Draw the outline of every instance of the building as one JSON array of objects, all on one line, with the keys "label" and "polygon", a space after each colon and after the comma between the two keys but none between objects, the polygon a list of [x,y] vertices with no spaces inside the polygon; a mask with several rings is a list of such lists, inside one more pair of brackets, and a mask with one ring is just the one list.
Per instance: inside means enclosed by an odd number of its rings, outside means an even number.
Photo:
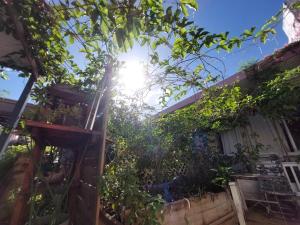
[{"label": "building", "polygon": [[288,38],[289,43],[295,42],[300,40],[300,9],[290,9],[292,8],[291,5],[296,3],[298,2],[299,4],[299,0],[286,0],[284,5],[283,18],[283,29],[286,34]]},{"label": "building", "polygon": [[[219,133],[221,150],[226,155],[234,155],[237,151],[236,144],[248,144],[261,143],[264,147],[259,153],[259,158],[257,164],[257,169],[262,168],[266,171],[264,175],[260,174],[240,174],[235,176],[244,200],[248,202],[259,202],[272,209],[269,205],[276,204],[280,206],[279,201],[274,201],[274,196],[278,199],[277,194],[286,198],[295,197],[293,201],[300,203],[300,166],[299,162],[300,154],[300,121],[294,120],[289,121],[283,120],[276,120],[264,117],[258,111],[254,114],[248,116],[248,125],[241,127],[236,127],[230,130]],[[300,42],[293,42],[260,61],[252,66],[257,71],[272,69],[279,69],[283,70],[292,69],[300,66]],[[242,89],[251,86],[251,81],[250,76],[256,75],[247,71],[241,71],[233,75],[214,85],[215,86],[232,85],[237,82]],[[197,101],[200,101],[203,94],[201,91],[163,110],[160,114],[168,114],[193,104]],[[275,185],[271,185],[274,191],[262,192],[262,185],[271,184],[270,179]],[[285,183],[286,187],[280,189],[279,181]],[[271,195],[266,199],[267,194]],[[246,203],[243,207],[247,208]]]}]

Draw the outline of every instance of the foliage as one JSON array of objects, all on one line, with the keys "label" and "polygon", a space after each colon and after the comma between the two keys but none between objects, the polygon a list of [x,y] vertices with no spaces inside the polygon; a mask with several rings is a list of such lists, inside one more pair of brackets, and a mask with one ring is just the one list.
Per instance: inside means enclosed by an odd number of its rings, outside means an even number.
[{"label": "foliage", "polygon": [[105,173],[102,177],[99,184],[100,190],[100,196],[106,207],[106,211],[118,216],[121,221],[125,224],[129,224],[152,225],[159,224],[159,214],[163,206],[163,202],[160,196],[153,196],[143,190],[141,184],[138,179],[136,165],[136,160],[132,157],[122,157],[122,155],[106,166]]},{"label": "foliage", "polygon": [[227,187],[229,182],[231,179],[232,171],[232,167],[230,166],[220,166],[216,168],[218,169],[214,169],[212,170],[216,172],[216,177],[211,181],[217,185],[222,187],[225,188]]},{"label": "foliage", "polygon": [[[168,95],[182,96],[188,87],[196,87],[203,90],[207,83],[212,82],[220,75],[220,71],[209,60],[215,57],[207,53],[221,50],[230,51],[235,47],[240,47],[243,42],[252,39],[259,40],[264,42],[269,35],[276,32],[272,27],[274,20],[269,21],[260,31],[253,27],[244,31],[239,37],[229,37],[229,32],[217,34],[211,33],[203,28],[196,25],[189,17],[187,8],[198,10],[198,5],[196,0],[153,1],[145,0],[121,1],[91,0],[52,1],[48,4],[43,1],[35,0],[25,0],[23,1],[14,1],[13,5],[25,29],[27,35],[25,37],[38,63],[41,75],[36,84],[37,90],[33,98],[37,101],[41,101],[42,95],[37,94],[46,86],[58,83],[66,83],[80,86],[85,85],[89,86],[103,75],[103,67],[111,57],[115,60],[120,51],[126,51],[136,43],[152,46],[151,61],[154,66],[159,66],[150,73],[154,75],[153,83],[161,85],[164,91],[163,103]],[[15,27],[9,18],[5,21],[1,21],[1,29],[9,33],[15,33]],[[75,62],[74,57],[75,53],[84,56],[88,68],[80,68]],[[169,59],[160,59],[159,48],[170,48],[171,54]],[[79,49],[72,54],[67,50],[77,45]],[[7,3],[2,1],[1,6],[5,7]],[[28,76],[27,72],[22,76]]]},{"label": "foliage", "polygon": [[[207,53],[213,51],[230,51],[235,47],[240,47],[243,42],[252,39],[257,39],[265,43],[267,36],[275,32],[272,26],[274,19],[270,21],[258,31],[254,28],[245,31],[238,37],[230,37],[228,32],[213,34],[189,20],[187,7],[198,9],[197,0],[153,1],[149,0],[127,1],[86,0],[78,1],[51,1],[49,5],[40,0],[25,0],[12,3],[25,27],[26,38],[39,65],[41,76],[37,82],[33,98],[39,102],[45,102],[45,87],[57,83],[65,83],[94,91],[104,72],[104,68],[111,60],[118,68],[117,55],[122,51],[126,51],[136,43],[152,46],[151,63],[159,68],[159,73],[154,73],[153,82],[161,85],[164,91],[163,101],[170,95],[182,96],[188,87],[196,87],[201,90],[218,78],[222,73],[207,60],[213,57]],[[204,102],[190,107],[174,114],[170,117],[165,117],[159,121],[160,130],[155,133],[152,128],[152,122],[148,120],[142,121],[136,113],[134,107],[126,108],[123,103],[115,104],[116,108],[112,112],[110,132],[116,138],[118,155],[107,167],[100,186],[103,200],[111,211],[119,216],[125,213],[124,221],[128,224],[157,224],[157,212],[161,209],[162,203],[160,197],[154,197],[142,189],[139,178],[142,168],[142,159],[146,159],[147,154],[140,154],[151,152],[156,146],[162,151],[163,157],[160,168],[168,167],[175,170],[177,166],[191,162],[189,170],[193,175],[190,180],[197,178],[193,185],[193,190],[211,184],[210,168],[214,168],[222,160],[217,158],[218,154],[210,154],[211,151],[196,155],[190,153],[191,134],[196,128],[203,127],[207,129],[219,130],[239,123],[241,114],[256,106],[256,102],[252,95],[243,93],[239,87],[235,86],[231,89],[216,88],[205,91]],[[74,61],[74,56],[67,50],[76,45],[87,63],[85,68],[79,68]],[[11,20],[1,21],[1,28],[8,33],[15,33],[14,27]],[[170,48],[171,56],[167,59],[161,59],[159,52],[160,47]],[[171,179],[177,172],[171,173],[162,173],[165,179]],[[266,85],[272,89],[282,83],[275,81]],[[46,120],[57,120],[57,115],[48,115]],[[139,153],[140,159],[132,158],[130,153]],[[67,108],[55,112],[56,114],[70,112]],[[264,96],[257,101],[261,103],[268,98]],[[276,93],[272,92],[266,95],[276,97]],[[1,2],[1,7],[5,7],[6,2]],[[26,72],[22,76],[29,76]],[[158,138],[162,134],[162,140]]]},{"label": "foliage", "polygon": [[[3,70],[0,69],[0,79],[2,79],[7,80],[8,78],[8,77],[7,73]],[[1,90],[0,91],[0,97],[6,97],[9,93],[7,90],[3,89]]]},{"label": "foliage", "polygon": [[[179,133],[193,133],[198,127],[207,130],[213,130],[217,132],[230,129],[237,126],[244,126],[247,122],[246,117],[254,112],[258,111],[269,117],[274,118],[288,117],[295,113],[300,102],[298,97],[300,93],[299,82],[299,77],[300,67],[280,72],[273,71],[263,71],[248,79],[249,83],[251,87],[242,89],[236,84],[229,86],[214,86],[202,92],[202,97],[197,103],[179,110],[173,113],[166,115],[162,115],[158,123],[161,134],[169,135]],[[174,135],[173,139],[177,138]]]},{"label": "foliage", "polygon": [[157,143],[157,139],[154,135],[151,121],[148,117],[147,112],[151,111],[151,107],[139,102],[136,98],[126,100],[114,99],[111,109],[108,130],[109,128],[109,135],[115,140],[115,146],[112,150],[112,156],[108,157],[111,161],[106,165],[104,175],[101,179],[99,184],[100,190],[100,196],[106,211],[116,217],[114,218],[126,224],[159,224],[159,215],[163,205],[163,201],[160,196],[151,194],[144,190],[143,186],[144,184],[140,178],[140,170],[139,166],[142,156],[148,152],[151,152]]},{"label": "foliage", "polygon": [[[56,75],[64,76],[68,72],[61,65],[62,62],[67,61],[71,59],[66,49],[66,44],[60,31],[60,27],[55,17],[56,17],[45,2],[36,0],[25,0],[23,1],[14,1],[13,4],[14,9],[18,14],[20,21],[25,25],[24,28],[26,33],[25,38],[31,48],[31,52],[36,59],[38,59],[38,65],[40,69],[40,74],[49,77]],[[11,34],[11,33],[15,34],[15,27],[12,20],[7,16],[6,21],[1,21],[1,30],[5,30],[6,33]],[[6,2],[1,1],[1,6],[2,8],[6,7]],[[28,72],[21,75],[24,76],[28,76]]]},{"label": "foliage", "polygon": [[[174,183],[174,187],[171,191],[174,199],[199,195],[207,191],[220,191],[221,189],[211,182],[215,175],[211,170],[224,160],[217,150],[209,140],[210,148],[202,154],[194,154],[191,150],[191,137],[186,140],[187,145],[179,144],[175,147],[166,139],[156,132],[156,124],[145,115],[141,116],[147,107],[139,105],[136,101],[130,102],[116,101],[112,108],[110,116],[109,128],[110,134],[115,140],[115,147],[112,159],[108,164],[105,170],[105,174],[100,186],[105,189],[101,191],[101,197],[105,196],[104,203],[107,211],[111,213],[120,216],[116,219],[120,219],[124,213],[121,206],[132,208],[131,204],[136,204],[135,201],[128,202],[124,200],[125,196],[132,196],[132,191],[131,182],[138,183],[139,191],[143,190],[142,185],[160,184],[166,182]],[[156,196],[158,193],[163,195],[163,192],[151,192],[151,196]],[[112,206],[112,202],[118,202],[119,206]],[[145,200],[138,200],[144,204]],[[126,184],[128,187],[121,186]]]},{"label": "foliage", "polygon": [[257,85],[257,89],[253,90],[253,95],[255,96],[258,108],[263,114],[268,116],[272,118],[281,118],[283,117],[289,119],[297,111],[300,104],[299,96],[300,92],[300,66],[292,69],[288,69],[284,71],[269,71],[269,73],[262,73],[258,74],[257,81],[255,85]]},{"label": "foliage", "polygon": [[[140,183],[150,185],[170,182],[176,186],[171,191],[175,199],[193,196],[203,193],[203,191],[220,191],[220,186],[223,187],[229,178],[229,172],[227,178],[220,170],[242,162],[245,167],[237,169],[247,171],[253,168],[252,164],[255,162],[259,150],[259,146],[238,146],[237,154],[231,157],[220,154],[216,137],[214,133],[218,128],[211,129],[209,122],[215,118],[219,119],[223,113],[229,116],[223,120],[234,118],[226,123],[227,127],[232,125],[241,104],[236,104],[235,101],[241,101],[243,97],[240,87],[236,86],[236,88],[228,89],[228,92],[223,93],[218,89],[221,96],[219,102],[212,99],[206,110],[203,111],[204,116],[200,118],[190,111],[183,117],[175,113],[166,115],[162,118],[151,120],[141,115],[147,108],[138,105],[136,101],[130,103],[123,101],[116,101],[112,109],[109,129],[112,137],[114,137],[116,145],[114,156],[135,155],[137,175]],[[193,152],[193,135],[198,128],[208,131],[211,130],[214,132],[208,132],[208,146],[206,150],[199,152]],[[212,117],[207,111],[215,112],[216,117]],[[217,110],[218,105],[222,106],[222,110]],[[210,92],[217,96],[218,92]],[[205,127],[200,125],[207,123]],[[232,93],[236,93],[233,98]],[[232,98],[227,99],[228,95]],[[179,111],[185,111],[185,108]],[[172,120],[168,120],[171,116]]]},{"label": "foliage", "polygon": [[251,59],[250,59],[246,61],[241,63],[239,67],[238,71],[241,71],[249,69],[251,66],[255,65],[258,61],[257,59],[253,58]]},{"label": "foliage", "polygon": [[[113,106],[109,126],[110,134],[114,139],[116,144],[113,155],[117,158],[121,156],[125,159],[129,160],[126,155],[130,158],[133,154],[135,157],[137,173],[136,171],[137,178],[141,184],[145,184],[149,185],[156,184],[160,184],[166,182],[176,182],[176,191],[172,193],[176,199],[200,194],[204,191],[220,190],[211,181],[215,175],[209,169],[215,168],[221,160],[219,156],[218,148],[214,144],[214,137],[209,139],[209,149],[202,154],[194,154],[191,149],[192,143],[192,138],[187,136],[183,137],[185,132],[177,132],[174,141],[160,134],[157,129],[155,120],[149,120],[146,115],[141,116],[142,112],[145,112],[145,108],[140,106],[134,101],[130,103],[121,101],[117,101]],[[120,164],[115,164],[116,167]]]},{"label": "foliage", "polygon": [[221,131],[245,123],[244,118],[239,115],[245,110],[242,107],[251,105],[252,101],[251,96],[245,98],[240,87],[236,86],[232,88],[213,87],[204,91],[201,100],[194,104],[166,115],[162,115],[159,119],[157,123],[159,127],[158,131],[160,135],[169,137],[174,143],[176,145],[184,139],[191,136],[193,132],[199,129],[217,131]]},{"label": "foliage", "polygon": [[144,103],[140,103],[139,99],[135,98],[124,100],[119,100],[117,99],[113,100],[112,105],[110,111],[110,118],[108,127],[110,136],[113,137],[117,144],[117,148],[121,151],[125,149],[130,152],[136,155],[152,149],[156,146],[158,141],[153,132],[153,123],[150,114],[153,110],[150,106]]},{"label": "foliage", "polygon": [[[246,126],[248,122],[247,117],[254,114],[257,111],[270,118],[275,118],[279,119],[293,117],[297,111],[300,104],[299,100],[300,90],[299,81],[300,67],[283,71],[277,70],[255,72],[250,69],[247,72],[255,73],[248,77],[248,88],[242,88],[236,83],[231,86],[216,86],[209,88],[202,92],[202,98],[196,103],[166,115],[161,115],[156,122],[157,125],[156,132],[161,138],[161,143],[164,143],[170,151],[187,153],[191,154],[191,145],[193,134],[199,129],[208,132],[218,133],[238,127]],[[204,166],[203,171],[212,169],[215,173],[213,174],[201,175],[201,179],[207,176],[220,186],[224,186],[228,181],[231,170],[242,172],[254,172],[259,153],[264,147],[261,143],[257,143],[254,145],[244,145],[240,144],[236,146],[236,153],[231,157],[222,160],[219,151],[214,155],[208,154],[203,162],[194,156],[186,161],[192,164],[193,159],[198,159],[198,165]],[[206,187],[209,187],[209,182],[205,182]],[[213,152],[210,146],[207,151]],[[208,160],[211,156],[213,160]],[[194,167],[193,171],[198,171]]]},{"label": "foliage", "polygon": [[17,157],[21,154],[27,153],[28,152],[28,148],[27,145],[13,145],[11,146],[10,146],[1,158],[0,161],[0,180],[2,180],[9,170],[13,165],[16,160]]},{"label": "foliage", "polygon": [[2,79],[7,80],[8,78],[8,76],[6,72],[2,70],[0,70],[0,79]]},{"label": "foliage", "polygon": [[259,157],[259,154],[264,147],[265,146],[260,143],[258,143],[254,145],[243,145],[239,143],[235,145],[236,151],[234,155],[232,163],[234,167],[235,172],[244,173],[251,173],[255,172],[255,169],[256,163]]},{"label": "foliage", "polygon": [[51,107],[39,106],[38,106],[25,113],[25,118],[37,121],[43,121],[49,123],[62,124],[66,124],[74,126],[82,127],[81,121],[82,113],[82,108],[80,104],[75,105],[73,106],[69,106],[62,103],[59,103],[57,107],[54,109],[49,108]]},{"label": "foliage", "polygon": [[68,161],[68,166],[61,158],[66,157],[73,158],[67,155],[65,151],[53,146],[46,146],[41,161],[36,165],[36,173],[34,179],[31,184],[31,195],[28,204],[30,209],[27,223],[28,225],[39,224],[60,224],[68,219],[68,194],[73,180],[68,175],[73,168],[72,165],[72,160]]},{"label": "foliage", "polygon": [[[269,35],[275,32],[273,26],[279,19],[282,11],[273,17],[259,30],[253,27],[245,31],[238,37],[229,37],[229,32],[213,34],[189,20],[187,7],[195,10],[199,8],[196,0],[185,1],[177,0],[170,2],[142,0],[126,1],[89,1],[51,1],[47,4],[38,0],[14,1],[14,7],[24,25],[27,34],[26,39],[30,45],[36,58],[40,59],[39,64],[43,77],[40,77],[36,85],[36,90],[33,97],[37,102],[43,99],[42,91],[44,87],[56,83],[66,83],[76,85],[83,88],[92,88],[103,75],[103,67],[112,56],[115,60],[119,51],[126,51],[137,42],[141,45],[148,45],[152,47],[151,62],[161,69],[154,68],[153,83],[161,85],[164,92],[161,102],[165,102],[168,96],[174,95],[178,98],[184,95],[188,87],[196,87],[203,90],[206,85],[213,82],[221,75],[220,70],[208,61],[214,56],[207,53],[221,50],[230,51],[235,47],[240,47],[243,42],[253,38],[264,42]],[[77,66],[68,50],[72,45],[77,45],[88,66],[82,69]],[[160,47],[171,48],[171,56],[167,59],[160,59],[159,51]],[[2,21],[3,29],[8,33],[16,32],[11,20],[6,21]],[[5,7],[5,1],[0,5]]]},{"label": "foliage", "polygon": [[259,157],[260,152],[265,146],[260,143],[253,145],[243,145],[239,143],[235,145],[236,150],[232,156],[226,157],[222,163],[216,164],[216,167],[211,170],[215,172],[214,177],[212,180],[213,183],[221,187],[226,188],[228,184],[228,182],[232,179],[231,176],[234,173],[242,174],[243,173],[253,173],[257,172],[256,169],[256,164]]}]

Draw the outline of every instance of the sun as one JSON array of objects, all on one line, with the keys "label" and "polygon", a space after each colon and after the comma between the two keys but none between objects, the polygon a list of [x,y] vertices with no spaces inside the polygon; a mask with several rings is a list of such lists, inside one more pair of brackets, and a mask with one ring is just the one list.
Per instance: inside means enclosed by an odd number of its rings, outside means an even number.
[{"label": "sun", "polygon": [[138,91],[144,88],[145,86],[145,70],[144,66],[141,62],[137,61],[126,61],[119,71],[118,82],[120,86],[121,92],[126,95],[131,96],[135,94]]}]

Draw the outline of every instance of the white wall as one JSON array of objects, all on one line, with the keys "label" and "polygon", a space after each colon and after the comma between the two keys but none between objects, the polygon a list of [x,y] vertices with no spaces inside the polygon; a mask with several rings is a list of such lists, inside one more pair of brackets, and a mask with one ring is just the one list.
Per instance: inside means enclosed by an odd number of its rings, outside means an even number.
[{"label": "white wall", "polygon": [[285,9],[283,13],[283,29],[286,34],[288,38],[289,43],[291,43],[300,40],[300,9],[296,10],[290,10],[287,6],[288,6],[296,2],[299,2],[299,0],[286,0],[287,4],[288,5],[283,4]]},{"label": "white wall", "polygon": [[229,155],[236,152],[235,145],[239,143],[243,145],[247,145],[249,146],[259,144],[257,143],[263,144],[264,147],[260,153],[261,156],[266,156],[271,154],[275,154],[279,156],[283,156],[288,149],[288,145],[285,139],[282,129],[277,121],[272,121],[271,119],[265,118],[259,114],[254,115],[256,116],[249,116],[249,124],[245,127],[237,127],[229,131],[221,133],[222,145],[223,145],[224,153]]}]

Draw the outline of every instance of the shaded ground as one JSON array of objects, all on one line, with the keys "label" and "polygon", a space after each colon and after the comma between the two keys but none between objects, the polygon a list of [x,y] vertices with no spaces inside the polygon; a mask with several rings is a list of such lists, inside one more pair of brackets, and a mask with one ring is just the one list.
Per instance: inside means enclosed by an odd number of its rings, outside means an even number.
[{"label": "shaded ground", "polygon": [[250,209],[247,214],[247,225],[300,225],[300,220],[299,215],[297,219],[295,218],[284,218],[280,215],[266,215],[265,211],[262,209]]}]

